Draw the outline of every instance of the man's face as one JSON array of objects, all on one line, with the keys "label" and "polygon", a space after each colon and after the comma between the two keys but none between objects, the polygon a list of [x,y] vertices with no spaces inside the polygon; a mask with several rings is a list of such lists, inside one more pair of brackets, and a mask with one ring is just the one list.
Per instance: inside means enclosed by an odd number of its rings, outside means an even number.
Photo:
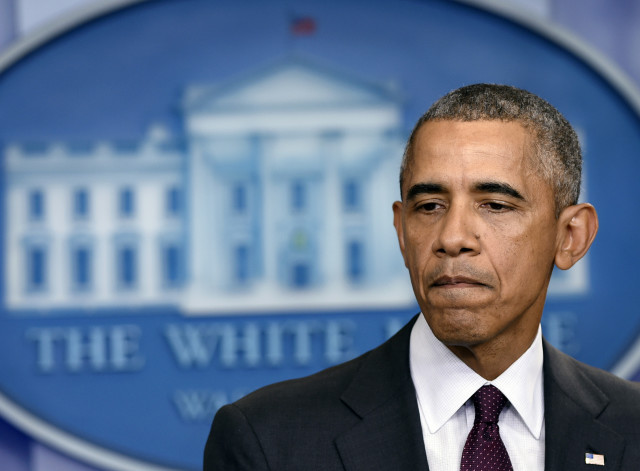
[{"label": "man's face", "polygon": [[412,162],[405,176],[402,201],[394,203],[394,220],[402,252],[420,308],[436,337],[449,346],[473,347],[483,345],[519,350],[528,347],[537,332],[558,241],[552,189],[533,169],[532,137],[518,122],[486,121],[469,122],[445,121],[427,122],[417,133]]}]

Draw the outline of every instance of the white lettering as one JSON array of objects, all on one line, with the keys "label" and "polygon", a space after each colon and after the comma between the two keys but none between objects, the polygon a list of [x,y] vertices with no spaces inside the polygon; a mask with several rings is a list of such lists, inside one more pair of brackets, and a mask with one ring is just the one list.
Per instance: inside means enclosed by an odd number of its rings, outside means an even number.
[{"label": "white lettering", "polygon": [[239,391],[229,394],[224,391],[183,390],[175,391],[172,399],[178,413],[182,420],[189,422],[201,422],[210,423],[218,409],[225,405],[238,399],[244,395],[244,392]]},{"label": "white lettering", "polygon": [[283,322],[247,322],[240,324],[233,324],[229,322],[185,325],[171,324],[166,326],[164,335],[177,364],[182,368],[205,368],[216,365],[226,368],[270,366],[280,366],[288,359],[297,365],[303,366],[308,365],[314,360],[314,354],[329,364],[334,364],[351,358],[355,355],[353,335],[357,327],[352,321],[336,320],[325,322],[288,320]]},{"label": "white lettering", "polygon": [[139,341],[141,334],[140,330],[137,326],[129,325],[102,327],[95,326],[87,329],[75,328],[37,328],[29,329],[26,333],[27,339],[35,342],[36,350],[36,362],[40,371],[44,373],[52,373],[57,367],[61,370],[76,373],[84,371],[97,372],[120,372],[135,371],[141,369],[144,364],[144,359],[139,353]]},{"label": "white lettering", "polygon": [[218,342],[219,337],[215,328],[208,326],[182,325],[168,325],[165,330],[165,335],[174,356],[179,365],[184,368],[195,367],[205,367],[209,365],[212,356]]},{"label": "white lettering", "polygon": [[336,364],[351,358],[356,355],[352,348],[354,341],[352,334],[356,330],[356,325],[352,322],[341,321],[343,322],[332,321],[327,323],[325,339],[325,358],[330,363]]},{"label": "white lettering", "polygon": [[55,342],[60,338],[60,332],[58,329],[48,328],[32,328],[27,331],[26,335],[27,339],[34,341],[36,344],[36,360],[38,367],[41,372],[49,372],[53,370],[55,366]]},{"label": "white lettering", "polygon": [[222,364],[227,367],[232,367],[236,366],[239,360],[239,356],[243,354],[246,366],[252,367],[257,366],[260,361],[260,331],[256,323],[248,323],[241,326],[233,326],[230,324],[225,325],[223,331],[221,359]]}]

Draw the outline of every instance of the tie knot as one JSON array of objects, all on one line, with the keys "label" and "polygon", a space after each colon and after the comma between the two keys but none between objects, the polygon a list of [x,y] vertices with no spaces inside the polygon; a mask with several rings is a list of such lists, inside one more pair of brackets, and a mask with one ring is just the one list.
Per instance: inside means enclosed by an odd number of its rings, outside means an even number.
[{"label": "tie knot", "polygon": [[499,389],[492,385],[487,385],[482,387],[472,396],[474,403],[476,413],[475,422],[493,423],[497,423],[499,415],[507,402],[506,398]]}]

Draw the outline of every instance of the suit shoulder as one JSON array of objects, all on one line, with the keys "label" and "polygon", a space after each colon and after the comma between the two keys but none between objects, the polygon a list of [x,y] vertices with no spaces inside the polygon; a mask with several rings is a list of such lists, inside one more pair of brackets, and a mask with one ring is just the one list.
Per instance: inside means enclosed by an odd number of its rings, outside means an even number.
[{"label": "suit shoulder", "polygon": [[[583,363],[552,348],[548,352],[548,359],[554,363],[554,375],[558,381],[564,385],[565,392],[584,395],[587,390],[598,391],[597,395],[609,404],[605,410],[605,416],[626,417],[625,422],[640,423],[640,383],[627,380],[601,369]],[[589,382],[594,388],[588,387]]]},{"label": "suit shoulder", "polygon": [[381,387],[380,383],[403,384],[410,373],[408,366],[410,333],[417,315],[388,340],[375,348],[347,362],[328,368],[309,376],[275,383],[256,390],[234,403],[242,412],[259,417],[266,411],[280,408],[288,410],[290,417],[297,410],[301,412],[315,410],[330,412],[338,408],[342,410],[345,406],[341,399],[342,395],[357,383],[355,389],[365,396],[369,394],[369,388]]},{"label": "suit shoulder", "polygon": [[[324,370],[310,376],[281,382],[266,386],[251,393],[235,402],[220,409],[215,417],[205,451],[205,462],[215,463],[220,459],[225,464],[239,459],[237,455],[246,456],[252,461],[250,466],[239,468],[221,466],[209,469],[261,469],[266,462],[268,469],[341,469],[340,462],[334,443],[335,437],[343,430],[351,428],[359,420],[356,414],[342,402],[341,396],[359,370],[368,353],[353,360]],[[324,463],[322,468],[314,467],[310,463]]]},{"label": "suit shoulder", "polygon": [[[238,427],[249,427],[272,463],[290,462],[292,452],[297,456],[332,456],[338,462],[334,441],[339,434],[350,429],[361,420],[362,415],[396,397],[398,393],[413,387],[410,377],[409,364],[409,340],[413,321],[410,322],[386,342],[354,359],[306,377],[275,383],[259,389],[220,410],[218,424],[234,424]],[[275,465],[272,469],[284,469]],[[215,431],[224,435],[224,431]]]},{"label": "suit shoulder", "polygon": [[585,364],[574,359],[570,359],[582,372],[586,376],[605,392],[613,397],[627,398],[633,401],[636,407],[640,407],[640,383],[624,379],[604,370]]},{"label": "suit shoulder", "polygon": [[611,399],[616,401],[618,405],[627,405],[637,411],[640,418],[640,383],[624,379],[606,371],[587,365],[583,365],[587,375],[606,393],[610,396]]}]

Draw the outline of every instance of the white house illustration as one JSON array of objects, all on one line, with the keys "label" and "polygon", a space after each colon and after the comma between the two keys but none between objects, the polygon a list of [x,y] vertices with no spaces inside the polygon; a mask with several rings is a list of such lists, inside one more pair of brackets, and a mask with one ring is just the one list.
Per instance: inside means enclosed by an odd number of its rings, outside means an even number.
[{"label": "white house illustration", "polygon": [[[186,87],[182,103],[184,135],[172,136],[156,125],[140,141],[11,143],[5,148],[4,305],[11,310],[91,309],[109,307],[173,306],[188,314],[403,307],[414,303],[410,283],[400,255],[391,221],[391,203],[398,197],[397,177],[404,141],[400,99],[393,87],[376,84],[297,58],[291,58],[229,83]],[[553,295],[580,294],[588,290],[588,261],[583,261],[570,272],[555,273],[549,292]]]},{"label": "white house illustration", "polygon": [[276,311],[304,308],[320,309],[401,306],[412,303],[411,287],[398,250],[391,221],[390,205],[398,196],[397,176],[404,140],[399,96],[392,88],[362,80],[294,57],[228,84],[187,86],[182,103],[185,135],[173,136],[155,126],[139,142],[11,143],[5,148],[5,303],[9,309],[54,309],[173,305],[188,313]]}]

